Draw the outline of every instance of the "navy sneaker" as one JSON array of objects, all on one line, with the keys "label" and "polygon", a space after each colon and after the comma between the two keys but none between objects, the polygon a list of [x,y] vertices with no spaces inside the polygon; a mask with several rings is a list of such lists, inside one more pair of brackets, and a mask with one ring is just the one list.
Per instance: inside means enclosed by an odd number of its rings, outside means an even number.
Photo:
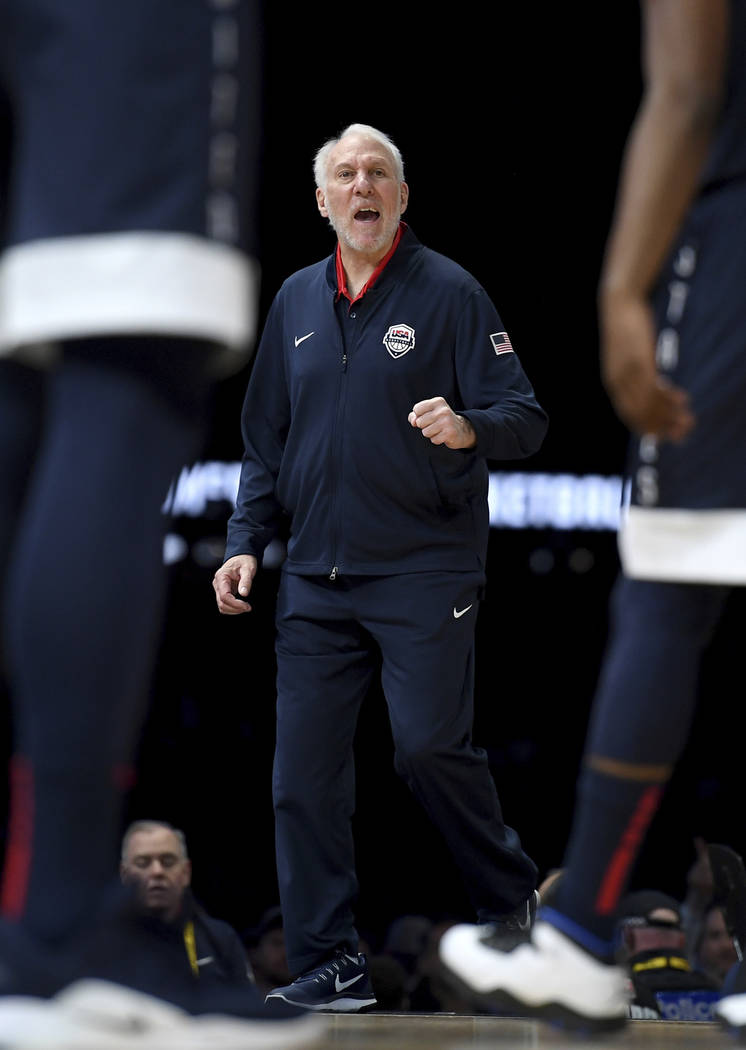
[{"label": "navy sneaker", "polygon": [[333,958],[300,976],[289,985],[276,988],[266,996],[265,1003],[285,1003],[315,1011],[355,1012],[374,1006],[376,1001],[369,975],[366,957],[362,954],[348,954],[338,950]]},{"label": "navy sneaker", "polygon": [[530,896],[512,912],[493,918],[485,925],[482,938],[489,946],[500,951],[511,951],[520,944],[529,941],[540,901],[539,892],[534,890]]}]

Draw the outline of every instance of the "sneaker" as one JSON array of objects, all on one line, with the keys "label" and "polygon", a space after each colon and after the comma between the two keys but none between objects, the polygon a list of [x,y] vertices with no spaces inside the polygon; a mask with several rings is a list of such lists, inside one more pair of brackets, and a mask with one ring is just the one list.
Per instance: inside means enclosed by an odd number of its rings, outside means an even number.
[{"label": "sneaker", "polygon": [[740,994],[724,995],[715,1005],[713,1011],[715,1020],[734,1037],[742,1043],[746,1038],[746,994]]},{"label": "sneaker", "polygon": [[547,922],[539,921],[533,929],[531,941],[508,952],[497,950],[488,943],[489,934],[480,926],[459,925],[447,930],[440,942],[440,958],[447,972],[457,980],[471,1000],[491,1012],[497,1011],[537,1017],[579,1031],[604,1031],[623,1027],[629,1015],[628,980],[622,967],[603,963]]},{"label": "sneaker", "polygon": [[338,950],[332,959],[307,972],[288,985],[276,988],[266,996],[265,1003],[285,1003],[315,1011],[355,1012],[374,1006],[376,1000],[370,980],[367,961],[363,954],[351,955]]},{"label": "sneaker", "polygon": [[484,937],[490,946],[501,951],[510,951],[519,944],[527,942],[530,937],[540,899],[538,891],[534,890],[530,896],[512,912],[492,919],[485,925]]},{"label": "sneaker", "polygon": [[131,897],[115,898],[114,907],[95,912],[97,921],[55,949],[34,940],[19,924],[0,922],[0,1047],[4,1050],[167,1050],[259,1050],[310,1045],[322,1032],[323,1019],[295,1006],[268,1007],[252,982],[195,980],[185,966],[183,946],[162,923],[155,923],[130,910]]},{"label": "sneaker", "polygon": [[0,1045],[5,1050],[206,1050],[289,1050],[314,1046],[328,1033],[322,1018],[305,1010],[279,1015],[265,1006],[262,1014],[254,1007],[244,1015],[215,1013],[195,1015],[160,999],[106,981],[80,980],[49,999],[15,996],[0,997]]},{"label": "sneaker", "polygon": [[721,997],[714,1007],[714,1019],[733,1036],[741,1042],[746,1041],[746,966],[741,961],[733,967],[729,972],[721,989]]}]

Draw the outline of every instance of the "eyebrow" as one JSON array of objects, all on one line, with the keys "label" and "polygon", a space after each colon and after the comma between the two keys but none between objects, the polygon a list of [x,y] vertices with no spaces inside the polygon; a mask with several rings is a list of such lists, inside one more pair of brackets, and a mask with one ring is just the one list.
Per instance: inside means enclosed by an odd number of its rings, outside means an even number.
[{"label": "eyebrow", "polygon": [[146,852],[142,853],[136,853],[132,858],[132,862],[143,859],[151,860],[157,858],[161,859],[164,858],[179,858],[179,854],[174,851],[167,850],[159,852],[157,851],[150,853]]},{"label": "eyebrow", "polygon": [[[364,166],[369,167],[377,167],[394,168],[393,163],[382,156],[373,155],[369,160],[365,160]],[[333,170],[336,171],[346,168],[355,166],[354,160],[343,160],[334,165]]]}]

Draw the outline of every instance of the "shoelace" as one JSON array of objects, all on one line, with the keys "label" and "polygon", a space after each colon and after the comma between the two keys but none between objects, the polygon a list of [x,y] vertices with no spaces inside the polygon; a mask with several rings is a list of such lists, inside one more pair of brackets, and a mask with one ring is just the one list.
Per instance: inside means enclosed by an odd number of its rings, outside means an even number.
[{"label": "shoelace", "polygon": [[[327,981],[337,973],[341,972],[340,964],[339,960],[334,959],[329,965],[325,966],[313,979],[316,983],[320,983]],[[353,960],[351,956],[345,956],[349,961],[357,963],[357,959]]]}]

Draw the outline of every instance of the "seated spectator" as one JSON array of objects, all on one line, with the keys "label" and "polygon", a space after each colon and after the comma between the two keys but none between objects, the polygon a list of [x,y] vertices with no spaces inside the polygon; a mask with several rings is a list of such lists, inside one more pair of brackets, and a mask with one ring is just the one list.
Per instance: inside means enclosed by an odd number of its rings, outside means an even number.
[{"label": "seated spectator", "polygon": [[402,965],[410,977],[414,974],[418,962],[428,943],[428,939],[434,924],[432,920],[424,916],[409,914],[398,917],[392,922],[386,932],[382,949],[383,953],[393,958]]},{"label": "seated spectator", "polygon": [[192,869],[183,832],[162,821],[140,820],[130,825],[123,837],[121,853],[120,875],[123,883],[131,885],[144,914],[160,925],[164,937],[170,936],[183,942],[183,958],[194,978],[208,977],[218,981],[253,981],[245,950],[237,933],[227,922],[209,916],[193,897],[190,889]]},{"label": "seated spectator", "polygon": [[705,913],[715,894],[715,888],[712,868],[708,853],[708,844],[703,837],[695,837],[693,841],[695,858],[687,872],[686,881],[686,892],[682,905],[681,915],[686,937],[687,956],[691,961],[695,958],[697,947],[701,938]]},{"label": "seated spectator", "polygon": [[443,918],[434,922],[430,930],[423,950],[418,960],[410,985],[410,1011],[420,1013],[442,1013],[470,1014],[474,1012],[473,1004],[460,994],[454,986],[453,981],[445,971],[439,957],[439,944],[444,932],[459,921],[454,918]]},{"label": "seated spectator", "polygon": [[633,994],[629,1015],[636,1018],[659,1018],[680,1021],[714,1021],[712,1009],[719,996],[717,983],[710,976],[692,967],[686,956],[686,937],[682,922],[682,906],[675,898],[655,890],[642,890],[628,894],[621,902],[618,913],[621,958],[629,970]]},{"label": "seated spectator", "polygon": [[285,944],[283,921],[280,906],[274,906],[264,912],[256,926],[243,932],[243,940],[247,947],[249,959],[257,989],[265,995],[275,987],[288,984],[292,979],[288,966]]},{"label": "seated spectator", "polygon": [[738,962],[738,955],[734,941],[726,925],[724,910],[717,900],[712,900],[704,912],[699,939],[695,946],[693,959],[697,967],[707,974],[720,989],[732,967]]},{"label": "seated spectator", "polygon": [[404,965],[393,956],[385,953],[380,953],[368,956],[368,961],[370,977],[377,1003],[373,1010],[377,1012],[407,1012],[410,1008],[409,985],[410,977]]}]

